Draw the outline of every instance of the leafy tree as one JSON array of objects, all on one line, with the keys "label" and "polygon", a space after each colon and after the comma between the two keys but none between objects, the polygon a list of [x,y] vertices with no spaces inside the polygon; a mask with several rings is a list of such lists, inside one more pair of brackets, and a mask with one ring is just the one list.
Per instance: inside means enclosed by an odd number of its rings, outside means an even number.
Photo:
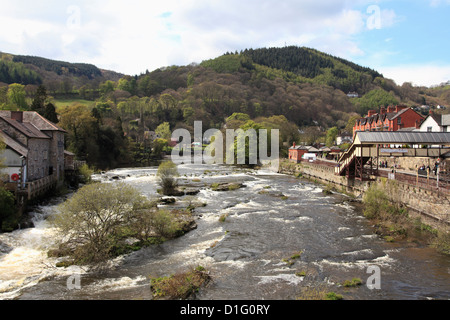
[{"label": "leafy tree", "polygon": [[167,122],[165,122],[161,124],[155,129],[155,133],[161,138],[170,141],[172,133],[171,134],[170,128],[170,124]]},{"label": "leafy tree", "polygon": [[334,145],[335,145],[336,139],[339,133],[337,127],[332,127],[327,131],[326,138],[326,146],[331,147]]},{"label": "leafy tree", "polygon": [[8,95],[7,97],[8,87],[6,86],[2,87],[0,87],[0,108],[2,108],[6,106],[8,102]]},{"label": "leafy tree", "polygon": [[0,231],[10,231],[18,224],[14,222],[16,210],[15,205],[15,199],[13,194],[4,188],[1,178],[1,173],[3,166],[3,159],[2,157],[5,146],[4,142],[0,138]]},{"label": "leafy tree", "polygon": [[26,101],[25,96],[26,98],[25,86],[20,84],[15,83],[9,85],[8,94],[8,99],[10,103],[13,107],[18,107],[24,109],[28,108]]},{"label": "leafy tree", "polygon": [[16,212],[15,203],[15,199],[13,194],[0,185],[0,230],[5,231],[12,231],[16,227],[17,223],[15,216]]},{"label": "leafy tree", "polygon": [[374,89],[362,97],[354,100],[359,113],[363,115],[367,114],[368,110],[378,110],[382,106],[397,105],[399,101],[393,94],[386,91],[382,89]]},{"label": "leafy tree", "polygon": [[124,183],[108,184],[96,183],[87,185],[78,190],[76,194],[59,207],[60,214],[56,215],[52,221],[54,225],[64,237],[60,245],[60,249],[70,256],[75,264],[83,264],[100,263],[112,257],[113,249],[119,242],[128,226],[134,221],[135,215],[152,206],[147,199],[132,187]]},{"label": "leafy tree", "polygon": [[176,176],[178,176],[178,172],[176,164],[171,161],[165,161],[158,166],[157,176],[159,180],[159,184],[162,189],[162,193],[165,195],[171,195],[176,188],[177,184]]},{"label": "leafy tree", "polygon": [[112,80],[108,80],[101,84],[100,85],[100,91],[103,96],[105,96],[114,91],[116,86],[115,82],[111,81]]}]

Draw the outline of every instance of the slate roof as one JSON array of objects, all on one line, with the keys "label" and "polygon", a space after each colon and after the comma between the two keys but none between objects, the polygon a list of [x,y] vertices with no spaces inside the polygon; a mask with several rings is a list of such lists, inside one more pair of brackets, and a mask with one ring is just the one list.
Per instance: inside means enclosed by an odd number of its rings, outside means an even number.
[{"label": "slate roof", "polygon": [[13,119],[7,118],[9,117],[0,116],[0,120],[1,119],[6,122],[11,126],[22,133],[26,136],[30,138],[46,139],[50,139],[50,137],[42,132],[36,127],[32,124],[28,122],[19,122]]},{"label": "slate roof", "polygon": [[357,138],[361,143],[388,144],[392,143],[407,144],[423,144],[450,145],[450,132],[403,132],[399,131],[393,132],[370,132],[357,132]]},{"label": "slate roof", "polygon": [[7,146],[15,151],[22,156],[27,157],[28,153],[28,151],[26,147],[21,144],[4,133],[0,130],[0,140],[2,140],[6,145]]}]

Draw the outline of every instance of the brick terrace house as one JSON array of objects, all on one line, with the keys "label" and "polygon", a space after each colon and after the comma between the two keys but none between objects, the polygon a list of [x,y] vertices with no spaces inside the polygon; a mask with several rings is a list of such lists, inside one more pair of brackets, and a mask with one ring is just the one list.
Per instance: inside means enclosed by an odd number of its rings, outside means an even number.
[{"label": "brick terrace house", "polygon": [[382,107],[378,113],[374,110],[370,110],[367,116],[357,120],[353,130],[353,136],[358,131],[392,131],[407,130],[411,131],[420,128],[420,126],[424,120],[424,116],[423,116],[412,109],[405,106],[389,106],[388,108]]},{"label": "brick terrace house", "polygon": [[3,171],[9,175],[5,182],[13,182],[14,176],[23,172],[23,183],[34,181],[51,176],[60,184],[64,179],[64,137],[65,131],[36,112],[32,111],[0,111],[0,138],[6,145],[6,149],[3,153],[4,163],[6,167]]}]

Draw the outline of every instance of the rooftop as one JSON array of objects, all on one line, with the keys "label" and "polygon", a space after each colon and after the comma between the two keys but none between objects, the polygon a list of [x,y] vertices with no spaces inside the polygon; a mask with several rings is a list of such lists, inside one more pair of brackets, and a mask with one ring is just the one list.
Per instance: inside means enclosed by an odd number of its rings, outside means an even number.
[{"label": "rooftop", "polygon": [[450,145],[450,132],[402,132],[403,131],[390,132],[384,131],[386,132],[356,132],[357,136],[354,140],[364,144],[374,143],[372,144],[388,144],[392,143],[407,144],[415,144],[446,145]]}]

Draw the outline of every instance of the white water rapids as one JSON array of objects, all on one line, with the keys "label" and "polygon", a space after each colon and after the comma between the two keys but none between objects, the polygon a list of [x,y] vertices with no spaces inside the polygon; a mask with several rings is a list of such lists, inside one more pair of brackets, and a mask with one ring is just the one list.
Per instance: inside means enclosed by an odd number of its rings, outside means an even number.
[{"label": "white water rapids", "polygon": [[[77,267],[55,268],[58,259],[48,257],[46,252],[54,246],[57,234],[45,218],[57,213],[57,200],[34,209],[34,228],[0,234],[0,299],[150,299],[149,277],[169,275],[200,264],[212,272],[213,283],[198,295],[197,299],[295,299],[305,286],[328,286],[332,292],[342,290],[341,281],[355,277],[367,280],[367,267],[375,265],[382,269],[382,290],[370,290],[364,286],[345,293],[348,299],[450,299],[450,259],[436,253],[428,248],[406,244],[388,244],[375,234],[359,211],[341,195],[324,195],[320,186],[293,177],[261,171],[239,170],[219,166],[179,165],[180,183],[201,188],[195,200],[208,205],[196,209],[198,228],[179,238],[120,257],[110,262],[107,273],[97,274]],[[104,183],[114,183],[119,180],[130,184],[149,197],[157,197],[156,168],[131,168],[116,170],[94,177]],[[243,182],[246,188],[218,193],[208,187],[215,182]],[[81,278],[81,287],[72,291],[68,286],[68,281],[75,276]],[[301,257],[288,266],[283,260],[302,250]],[[178,197],[175,206],[182,206],[193,197]],[[218,220],[221,215],[226,215],[225,223]],[[298,276],[304,272],[307,276]]]}]

